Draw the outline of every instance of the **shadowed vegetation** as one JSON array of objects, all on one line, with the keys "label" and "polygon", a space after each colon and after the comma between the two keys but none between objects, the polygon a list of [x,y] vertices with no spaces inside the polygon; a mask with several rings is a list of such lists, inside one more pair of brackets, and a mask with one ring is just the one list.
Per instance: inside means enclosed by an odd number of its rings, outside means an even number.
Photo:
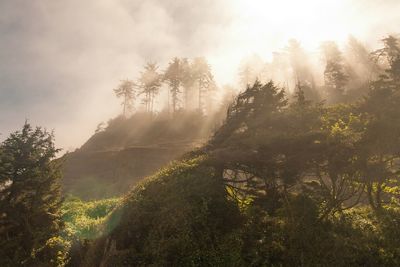
[{"label": "shadowed vegetation", "polygon": [[[34,130],[27,123],[21,132],[14,133],[0,145],[0,231],[3,265],[52,266],[314,266],[400,266],[400,50],[397,38],[390,36],[383,40],[383,48],[369,54],[353,39],[352,46],[364,59],[365,70],[372,74],[364,79],[355,79],[356,74],[350,71],[339,48],[332,42],[323,45],[326,64],[323,90],[318,98],[308,70],[293,54],[302,55],[298,44],[293,41],[286,50],[293,55],[291,63],[298,74],[294,93],[288,93],[286,88],[271,82],[251,81],[250,68],[244,68],[241,74],[246,87],[228,106],[225,120],[204,116],[200,103],[196,112],[181,111],[178,97],[172,104],[173,116],[169,113],[154,115],[152,103],[158,82],[146,88],[146,112],[111,120],[107,127],[98,131],[74,156],[77,165],[83,154],[92,157],[98,153],[109,153],[110,159],[94,166],[105,171],[114,163],[125,163],[125,180],[141,166],[127,157],[111,160],[113,153],[120,154],[132,148],[144,162],[154,157],[143,152],[153,148],[158,157],[162,149],[202,138],[210,137],[196,148],[191,144],[180,154],[186,153],[157,172],[137,183],[124,197],[85,202],[72,197],[67,198],[62,205],[58,183],[60,160],[53,160],[56,152],[51,134],[39,128]],[[191,83],[180,78],[180,69],[187,68],[188,61],[175,58],[168,68],[168,86],[173,98],[181,93],[181,86],[189,88]],[[203,69],[197,77],[199,96],[211,81],[206,62],[197,58],[197,64]],[[107,193],[106,186],[91,177],[87,186],[103,188],[97,194]],[[150,64],[145,67],[155,77],[156,65]],[[321,95],[328,96],[327,101],[320,101]],[[217,121],[221,125],[213,129]],[[121,185],[117,178],[114,184]]]}]

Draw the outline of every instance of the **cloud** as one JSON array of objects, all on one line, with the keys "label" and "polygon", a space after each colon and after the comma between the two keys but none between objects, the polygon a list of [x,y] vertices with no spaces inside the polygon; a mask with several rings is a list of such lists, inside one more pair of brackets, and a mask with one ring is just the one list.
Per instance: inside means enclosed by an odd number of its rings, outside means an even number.
[{"label": "cloud", "polygon": [[190,56],[206,54],[211,44],[218,42],[219,35],[215,31],[219,26],[229,22],[229,17],[223,16],[222,8],[223,1],[110,1],[101,0],[91,1],[51,1],[28,1],[0,1],[0,131],[5,136],[11,131],[19,128],[27,117],[34,124],[38,124],[55,129],[58,144],[64,147],[78,146],[91,134],[98,122],[116,115],[119,110],[119,102],[114,98],[112,90],[119,80],[128,77],[134,77],[141,66],[147,61],[164,61],[175,55]]}]

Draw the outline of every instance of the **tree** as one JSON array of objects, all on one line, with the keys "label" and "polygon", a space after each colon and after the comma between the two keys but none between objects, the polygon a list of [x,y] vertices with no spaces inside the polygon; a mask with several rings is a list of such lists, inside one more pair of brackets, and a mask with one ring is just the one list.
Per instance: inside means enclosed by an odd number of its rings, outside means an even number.
[{"label": "tree", "polygon": [[288,45],[285,49],[287,51],[291,67],[293,72],[294,78],[296,84],[297,84],[304,81],[303,80],[311,81],[312,79],[310,71],[308,68],[307,59],[306,55],[300,44],[297,40],[293,39],[290,39]]},{"label": "tree", "polygon": [[250,65],[250,64],[245,63],[247,64],[242,64],[239,68],[239,82],[241,87],[244,88],[251,85],[256,79],[256,74],[255,74],[253,69]]},{"label": "tree", "polygon": [[123,112],[123,116],[126,116],[127,112],[130,111],[133,107],[133,103],[135,99],[135,84],[133,81],[129,80],[122,80],[120,84],[114,91],[117,97],[122,99]]},{"label": "tree", "polygon": [[195,83],[195,79],[193,71],[192,66],[187,58],[183,58],[181,61],[182,69],[182,86],[184,89],[184,96],[185,108],[188,109],[190,105],[191,94]]},{"label": "tree", "polygon": [[310,101],[306,100],[305,93],[303,88],[299,83],[298,86],[296,88],[295,95],[294,93],[295,99],[295,100],[294,104],[300,107],[302,107],[306,105]]},{"label": "tree", "polygon": [[246,88],[246,87],[251,85],[258,79],[259,81],[263,81],[267,80],[265,76],[268,75],[268,64],[265,63],[260,56],[256,54],[252,54],[251,56],[246,57],[241,60],[239,67],[239,83],[242,88]]},{"label": "tree", "polygon": [[139,86],[140,90],[139,94],[144,94],[144,102],[146,111],[152,113],[154,109],[154,102],[155,98],[159,92],[161,85],[161,80],[162,76],[158,71],[158,67],[156,63],[147,63],[144,68],[145,69],[141,74],[139,81]]},{"label": "tree", "polygon": [[385,73],[381,78],[388,79],[394,81],[400,85],[400,43],[399,39],[391,35],[390,35],[382,40],[383,44],[384,44],[383,48],[377,50],[372,53],[376,61],[381,63],[384,65]]},{"label": "tree", "polygon": [[363,79],[368,83],[372,81],[373,79],[377,78],[377,73],[380,71],[370,52],[363,44],[354,37],[350,35],[348,42],[348,47],[349,57],[355,62],[352,64],[356,65],[356,70]]},{"label": "tree", "polygon": [[[241,144],[246,141],[252,142],[250,134],[257,135],[257,131],[262,131],[264,130],[257,126],[268,124],[266,122],[271,118],[271,114],[276,114],[287,105],[287,101],[284,90],[277,87],[271,82],[263,84],[257,80],[252,86],[248,86],[246,90],[237,96],[228,109],[226,121],[222,127],[217,131],[211,143],[218,143],[219,147],[226,143],[234,146],[238,140],[237,138],[242,139]],[[249,128],[254,131],[249,132]]]},{"label": "tree", "polygon": [[270,78],[276,83],[282,84],[283,87],[287,90],[289,89],[290,85],[290,81],[292,77],[290,62],[287,53],[284,51],[280,52],[273,52],[272,62],[271,63],[269,67],[269,68],[271,72]]},{"label": "tree", "polygon": [[346,100],[350,102],[351,101],[357,100],[364,96],[368,94],[369,86],[373,80],[377,78],[382,71],[378,65],[374,60],[366,46],[359,41],[354,37],[350,35],[346,48],[346,61],[349,66],[348,71],[348,79],[346,96]]},{"label": "tree", "polygon": [[308,60],[306,53],[297,40],[291,39],[288,45],[285,50],[287,52],[292,71],[295,84],[298,90],[300,86],[306,98],[316,101],[320,100],[318,92],[317,92],[313,76],[309,65]]},{"label": "tree", "polygon": [[366,193],[371,207],[378,213],[383,210],[383,205],[388,203],[388,199],[392,199],[393,193],[392,188],[400,188],[399,166],[400,158],[400,141],[398,137],[400,136],[400,118],[399,114],[400,100],[400,85],[395,75],[395,71],[390,67],[384,71],[388,74],[383,75],[376,81],[372,83],[369,93],[361,104],[360,108],[362,112],[368,114],[368,119],[365,128],[365,133],[359,146],[360,154],[359,158],[363,160],[362,169],[366,186]]},{"label": "tree", "polygon": [[203,114],[205,110],[205,105],[204,101],[206,94],[210,92],[211,89],[215,88],[215,83],[214,78],[211,72],[211,68],[210,66],[204,57],[198,57],[193,60],[192,68],[194,77],[198,84],[198,104],[199,112]]},{"label": "tree", "polygon": [[294,102],[289,105],[283,89],[278,88],[272,83],[262,84],[258,82],[239,95],[229,109],[226,121],[211,140],[210,148],[215,151],[208,153],[214,156],[216,166],[231,192],[243,199],[251,199],[266,208],[269,214],[273,214],[292,196],[301,193],[319,203],[320,209],[320,219],[324,219],[329,215],[345,210],[357,204],[363,192],[364,186],[361,182],[361,177],[356,146],[364,132],[365,126],[359,114],[354,111],[352,106],[339,106],[326,109],[321,104],[306,100],[302,87],[298,88]]},{"label": "tree", "polygon": [[40,128],[34,129],[26,122],[22,130],[11,134],[0,146],[0,239],[0,266],[58,266],[57,258],[63,256],[58,247],[58,234],[61,226],[60,215],[60,188],[59,184],[60,174],[60,165],[53,160],[59,150],[54,147],[53,135]]},{"label": "tree", "polygon": [[344,101],[345,93],[345,87],[349,79],[345,69],[344,60],[343,56],[336,43],[332,42],[325,42],[322,46],[323,52],[325,59],[326,64],[324,74],[325,87],[326,87],[328,95],[328,99],[331,103],[335,103]]},{"label": "tree", "polygon": [[171,96],[172,102],[172,110],[174,114],[178,109],[179,99],[179,95],[181,92],[180,88],[182,84],[182,73],[183,75],[182,63],[181,59],[175,57],[169,64],[164,74],[164,81],[169,85],[170,89]]},{"label": "tree", "polygon": [[97,126],[95,132],[96,134],[101,132],[105,130],[106,126],[107,125],[103,122],[100,122]]}]

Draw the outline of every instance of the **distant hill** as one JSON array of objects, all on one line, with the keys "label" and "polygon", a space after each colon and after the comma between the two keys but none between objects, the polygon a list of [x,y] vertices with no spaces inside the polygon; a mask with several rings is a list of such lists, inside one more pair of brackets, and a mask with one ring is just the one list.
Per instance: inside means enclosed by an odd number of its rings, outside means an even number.
[{"label": "distant hill", "polygon": [[63,190],[65,194],[71,194],[87,200],[116,196],[126,192],[142,178],[151,174],[169,162],[178,158],[185,153],[203,144],[207,139],[221,120],[219,116],[203,116],[196,112],[181,112],[172,117],[166,114],[152,115],[141,113],[136,114],[129,118],[118,117],[109,121],[107,127],[98,130],[80,149],[66,154],[63,158]]}]

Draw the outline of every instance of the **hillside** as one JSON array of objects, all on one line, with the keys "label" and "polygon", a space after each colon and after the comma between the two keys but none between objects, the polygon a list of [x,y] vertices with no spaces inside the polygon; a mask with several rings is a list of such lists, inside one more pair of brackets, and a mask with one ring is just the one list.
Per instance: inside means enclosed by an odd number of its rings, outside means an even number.
[{"label": "hillside", "polygon": [[129,188],[145,177],[153,173],[158,169],[187,152],[205,143],[213,128],[218,122],[218,116],[208,117],[202,116],[195,112],[178,114],[173,118],[162,114],[157,116],[139,113],[129,118],[118,117],[109,121],[107,127],[100,129],[79,149],[66,155],[62,158],[63,164],[63,192],[85,199],[100,199],[106,197],[118,196],[129,191]]},{"label": "hillside", "polygon": [[[325,106],[307,101],[300,89],[294,102],[288,103],[283,91],[270,83],[264,84],[256,83],[238,96],[234,104],[229,109],[227,120],[208,143],[200,149],[188,153],[179,161],[175,162],[138,184],[107,217],[99,229],[100,237],[89,242],[73,260],[81,266],[398,266],[400,262],[398,179],[394,179],[393,160],[398,159],[398,137],[400,133],[398,111],[399,95],[397,90],[389,91],[384,88],[374,89],[363,101],[348,105]],[[383,158],[389,159],[377,164],[376,158]],[[383,105],[374,105],[378,99]]]}]

